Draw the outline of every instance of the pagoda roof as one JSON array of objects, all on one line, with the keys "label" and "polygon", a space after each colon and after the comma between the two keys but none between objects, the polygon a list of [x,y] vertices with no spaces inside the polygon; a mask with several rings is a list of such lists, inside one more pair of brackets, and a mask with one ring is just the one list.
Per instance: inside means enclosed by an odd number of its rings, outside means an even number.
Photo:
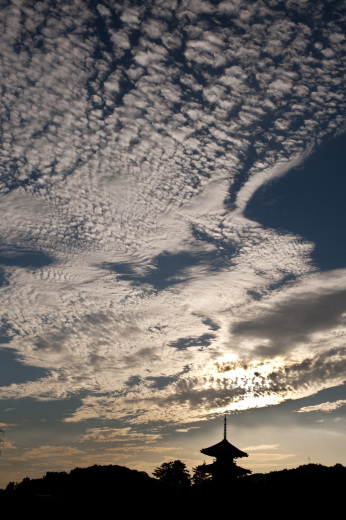
[{"label": "pagoda roof", "polygon": [[229,440],[224,438],[221,442],[207,448],[201,450],[201,453],[218,458],[219,457],[224,457],[235,458],[248,457],[248,454],[240,450],[227,441]]}]

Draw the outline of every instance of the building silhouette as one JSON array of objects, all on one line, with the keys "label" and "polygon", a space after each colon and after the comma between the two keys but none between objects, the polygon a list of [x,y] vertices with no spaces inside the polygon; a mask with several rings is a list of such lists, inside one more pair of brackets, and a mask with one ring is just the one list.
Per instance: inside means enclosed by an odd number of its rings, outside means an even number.
[{"label": "building silhouette", "polygon": [[211,474],[213,480],[218,484],[226,484],[230,481],[251,473],[252,472],[237,465],[234,460],[237,458],[248,457],[248,454],[240,450],[227,441],[227,419],[225,415],[224,422],[224,437],[222,441],[207,448],[201,450],[201,453],[215,458],[212,464],[204,464],[197,467],[201,472]]}]

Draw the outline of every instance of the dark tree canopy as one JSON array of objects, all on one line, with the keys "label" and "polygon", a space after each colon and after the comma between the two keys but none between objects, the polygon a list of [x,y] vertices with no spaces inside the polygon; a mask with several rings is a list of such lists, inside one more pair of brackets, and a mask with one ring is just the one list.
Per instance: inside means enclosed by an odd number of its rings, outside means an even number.
[{"label": "dark tree canopy", "polygon": [[168,487],[187,487],[191,485],[191,478],[188,470],[183,462],[179,460],[174,460],[176,461],[167,462],[156,468],[153,473],[156,478],[164,485]]},{"label": "dark tree canopy", "polygon": [[198,487],[203,486],[207,483],[212,481],[212,479],[211,475],[203,470],[203,469],[206,465],[205,461],[202,466],[198,466],[194,468],[193,469],[193,474],[192,479],[194,486]]}]

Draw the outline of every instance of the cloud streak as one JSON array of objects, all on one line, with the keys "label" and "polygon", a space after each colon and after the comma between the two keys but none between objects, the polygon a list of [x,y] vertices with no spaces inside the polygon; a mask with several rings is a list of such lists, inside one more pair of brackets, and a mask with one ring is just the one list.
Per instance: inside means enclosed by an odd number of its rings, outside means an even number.
[{"label": "cloud streak", "polygon": [[295,410],[299,413],[307,413],[316,411],[321,412],[325,412],[329,413],[345,405],[346,404],[346,400],[338,400],[334,402],[327,402],[309,406],[303,407],[298,410]]}]

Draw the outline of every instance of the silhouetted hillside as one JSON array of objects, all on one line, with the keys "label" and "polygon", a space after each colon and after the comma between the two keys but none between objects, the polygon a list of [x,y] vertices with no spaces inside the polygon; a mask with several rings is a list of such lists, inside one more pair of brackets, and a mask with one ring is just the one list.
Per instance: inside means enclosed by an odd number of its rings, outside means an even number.
[{"label": "silhouetted hillside", "polygon": [[256,506],[269,512],[271,518],[276,518],[274,512],[281,512],[279,516],[284,512],[285,516],[293,514],[299,518],[311,518],[326,514],[328,518],[335,518],[344,501],[344,491],[346,487],[346,468],[339,463],[332,467],[328,467],[318,464],[307,464],[294,469],[287,469],[266,474],[255,474],[242,479],[237,490],[240,499],[250,504],[250,509],[256,510]]},{"label": "silhouetted hillside", "polygon": [[43,478],[37,479],[26,478],[18,484],[10,483],[5,490],[1,490],[1,503],[12,507],[14,511],[26,511],[27,507],[34,507],[35,511],[39,510],[47,512],[51,510],[58,511],[79,511],[106,510],[108,506],[116,507],[127,504],[130,497],[133,502],[132,507],[136,507],[139,499],[145,508],[146,498],[153,495],[157,488],[158,484],[156,480],[150,477],[146,473],[115,465],[105,466],[94,466],[86,468],[75,468],[69,474],[65,472],[48,472]]},{"label": "silhouetted hillside", "polygon": [[346,476],[346,468],[339,463],[332,467],[327,467],[320,464],[309,464],[292,469],[286,469],[279,471],[274,471],[267,474],[253,474],[246,478],[248,482],[264,483],[268,486],[279,485],[300,486],[304,484],[318,485],[335,485],[339,482],[345,482]]},{"label": "silhouetted hillside", "polygon": [[298,468],[273,472],[266,474],[256,474],[237,479],[224,486],[220,487],[209,481],[200,486],[182,487],[167,487],[145,473],[119,466],[94,466],[87,468],[76,468],[69,473],[63,472],[48,472],[42,479],[32,479],[26,478],[19,484],[10,483],[5,490],[0,490],[0,500],[4,511],[7,507],[14,513],[18,512],[23,513],[33,512],[46,516],[53,512],[68,518],[77,515],[109,514],[111,509],[113,516],[151,513],[153,518],[172,517],[186,518],[198,514],[202,518],[217,514],[241,514],[245,519],[262,513],[271,518],[281,518],[282,512],[295,514],[299,518],[303,516],[324,511],[330,515],[343,501],[343,494],[346,487],[346,468],[340,464],[330,467],[313,464],[298,467]]}]

